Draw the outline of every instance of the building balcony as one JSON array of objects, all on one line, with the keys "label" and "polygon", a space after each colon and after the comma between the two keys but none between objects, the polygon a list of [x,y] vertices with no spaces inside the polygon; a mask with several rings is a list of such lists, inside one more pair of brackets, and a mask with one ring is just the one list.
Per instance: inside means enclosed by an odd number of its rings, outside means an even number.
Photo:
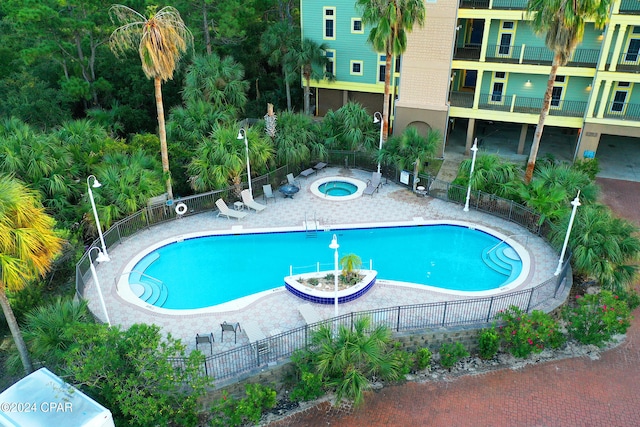
[{"label": "building balcony", "polygon": [[[640,73],[640,52],[634,51],[629,51],[627,52],[621,53],[617,65],[617,70],[622,71],[636,73]],[[636,1],[639,5],[640,2]]]},{"label": "building balcony", "polygon": [[464,45],[464,47],[458,47],[454,52],[453,58],[459,60],[479,60],[481,48],[481,44],[476,44],[471,43]]},{"label": "building balcony", "polygon": [[491,2],[488,0],[460,0],[460,8],[467,9],[487,9],[510,10],[524,10],[527,4],[527,0],[494,0]]},{"label": "building balcony", "polygon": [[[616,101],[610,101],[606,103],[606,107],[602,118],[630,121],[640,121],[640,104],[618,102]],[[598,102],[594,111],[598,111],[601,103]]]},{"label": "building balcony", "polygon": [[[539,114],[542,108],[543,98],[522,97],[515,95],[492,94],[486,93],[480,95],[478,109],[531,114]],[[552,116],[577,117],[583,117],[587,106],[587,101],[561,100],[554,100],[548,114]],[[469,108],[473,108],[473,102],[474,94],[470,92],[464,92],[452,91],[450,97],[450,105],[454,107]]]},{"label": "building balcony", "polygon": [[[553,52],[546,47],[535,47],[523,45],[514,46],[500,45],[491,45],[487,47],[486,62],[502,62],[541,65],[550,65],[553,60]],[[595,49],[576,49],[568,63],[567,66],[580,67],[592,67],[596,65],[599,57],[599,50]]]},{"label": "building balcony", "polygon": [[619,12],[622,14],[640,14],[640,2],[637,0],[622,0],[620,5]]}]

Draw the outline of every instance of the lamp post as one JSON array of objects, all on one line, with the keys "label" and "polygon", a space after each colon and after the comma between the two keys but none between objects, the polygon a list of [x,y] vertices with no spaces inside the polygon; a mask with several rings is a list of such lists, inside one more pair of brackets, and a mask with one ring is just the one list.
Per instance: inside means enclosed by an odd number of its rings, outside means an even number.
[{"label": "lamp post", "polygon": [[562,269],[564,256],[565,254],[572,228],[578,206],[582,205],[579,200],[580,190],[579,190],[575,199],[570,203],[573,207],[565,238],[560,256],[558,263],[558,266],[554,274],[555,276],[559,275]]},{"label": "lamp post", "polygon": [[469,180],[466,198],[465,205],[463,211],[468,212],[469,210],[469,206],[471,190],[472,177],[473,175],[478,148],[477,147],[477,138],[475,138],[474,143],[470,150],[473,152],[472,157],[472,162],[470,171]]},{"label": "lamp post", "polygon": [[[374,115],[374,124],[380,123],[379,147],[379,154],[381,150],[383,142],[383,117],[381,113],[379,112],[375,112]],[[379,161],[377,167],[377,172],[380,173],[381,169],[381,165]]]},{"label": "lamp post", "polygon": [[247,169],[248,179],[248,185],[249,191],[252,197],[252,186],[251,179],[250,162],[249,157],[248,142],[247,138],[246,131],[244,128],[240,128],[237,138],[239,140],[244,139],[246,154]]},{"label": "lamp post", "polygon": [[[88,192],[94,216],[99,237],[101,243],[102,251],[102,256],[104,261],[110,261],[102,232],[100,223],[94,199],[93,194],[91,188],[98,188],[102,186],[94,175],[88,175],[87,180]],[[93,178],[93,185],[90,185],[91,178]]]},{"label": "lamp post", "polygon": [[109,326],[111,326],[110,318],[109,317],[101,289],[98,279],[97,273],[94,266],[93,261],[91,258],[91,253],[93,249],[97,249],[98,253],[96,260],[101,263],[109,260],[101,250],[97,247],[94,246],[89,249],[88,253],[88,257],[90,262],[90,268],[93,280],[96,286],[100,302],[105,315],[106,320]]},{"label": "lamp post", "polygon": [[334,250],[334,282],[335,292],[334,297],[335,313],[335,317],[338,317],[338,280],[339,272],[338,251],[339,245],[337,241],[337,236],[334,234],[329,248]]}]

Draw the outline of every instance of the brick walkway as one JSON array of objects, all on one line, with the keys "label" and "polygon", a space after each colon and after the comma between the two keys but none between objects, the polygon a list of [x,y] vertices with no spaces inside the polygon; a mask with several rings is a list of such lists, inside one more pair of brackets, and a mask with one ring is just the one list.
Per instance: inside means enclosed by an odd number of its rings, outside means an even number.
[{"label": "brick walkway", "polygon": [[[517,371],[505,370],[474,376],[463,377],[447,382],[413,383],[385,388],[378,392],[368,394],[364,406],[352,412],[335,412],[327,402],[270,425],[277,426],[485,426],[640,426],[640,401],[637,397],[640,380],[640,309],[635,312],[636,319],[628,332],[626,341],[617,348],[602,354],[599,360],[584,358],[567,359],[527,367]],[[603,201],[611,206],[613,210],[640,225],[640,183],[599,179],[598,183],[603,187]]]}]

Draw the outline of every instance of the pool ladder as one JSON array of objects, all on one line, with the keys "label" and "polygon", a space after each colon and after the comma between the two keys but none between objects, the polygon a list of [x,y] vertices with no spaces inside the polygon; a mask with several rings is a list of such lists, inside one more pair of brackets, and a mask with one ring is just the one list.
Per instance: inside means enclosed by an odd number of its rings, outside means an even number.
[{"label": "pool ladder", "polygon": [[306,235],[307,238],[315,238],[317,237],[318,227],[318,223],[316,218],[316,214],[314,211],[313,216],[313,224],[311,227],[307,218],[307,214],[305,211],[305,218],[304,220]]}]

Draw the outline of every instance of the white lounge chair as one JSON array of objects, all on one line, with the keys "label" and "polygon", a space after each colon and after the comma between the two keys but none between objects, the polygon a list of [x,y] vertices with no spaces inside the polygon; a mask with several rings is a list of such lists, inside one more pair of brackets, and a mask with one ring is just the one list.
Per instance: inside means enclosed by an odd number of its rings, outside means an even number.
[{"label": "white lounge chair", "polygon": [[255,202],[251,194],[248,189],[246,189],[241,192],[242,201],[247,208],[255,210],[256,212],[260,212],[266,208],[266,206]]},{"label": "white lounge chair", "polygon": [[219,211],[217,217],[221,216],[221,215],[225,216],[229,219],[231,218],[235,218],[239,220],[247,216],[248,214],[247,212],[243,212],[234,210],[229,208],[226,203],[223,199],[217,199],[215,203]]},{"label": "white lounge chair", "polygon": [[372,196],[374,192],[378,191],[379,188],[381,184],[381,177],[382,177],[381,173],[375,172],[372,173],[372,177],[371,179],[367,181],[367,187],[364,189],[363,194],[371,195]]},{"label": "white lounge chair", "polygon": [[292,173],[288,173],[287,176],[288,183],[297,187],[300,187],[299,181],[295,179]]}]

